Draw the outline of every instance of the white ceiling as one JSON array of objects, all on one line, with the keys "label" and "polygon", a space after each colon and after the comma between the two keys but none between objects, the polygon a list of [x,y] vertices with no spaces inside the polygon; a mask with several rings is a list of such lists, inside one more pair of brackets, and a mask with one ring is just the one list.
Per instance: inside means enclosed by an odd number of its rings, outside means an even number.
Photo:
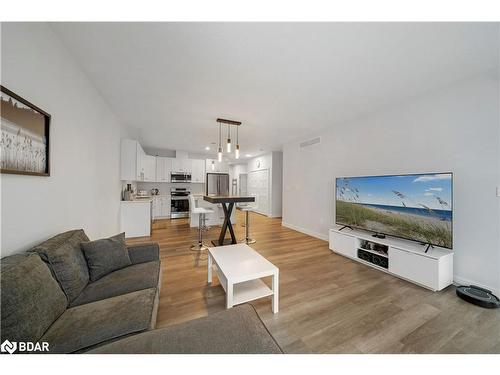
[{"label": "white ceiling", "polygon": [[240,142],[243,154],[281,149],[283,143],[328,127],[340,126],[344,121],[391,105],[498,66],[499,24],[473,23],[363,23],[56,23],[51,25],[119,118],[145,146],[203,152],[206,145],[218,141],[217,116],[241,121]]}]

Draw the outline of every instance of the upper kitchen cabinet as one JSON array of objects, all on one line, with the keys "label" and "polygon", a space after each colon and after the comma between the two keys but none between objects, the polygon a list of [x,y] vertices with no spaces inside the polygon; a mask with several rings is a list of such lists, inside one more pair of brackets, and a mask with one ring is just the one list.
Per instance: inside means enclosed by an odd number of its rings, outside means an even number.
[{"label": "upper kitchen cabinet", "polygon": [[156,157],[156,182],[170,182],[170,180],[172,169],[172,163],[173,159],[172,158],[164,157]]},{"label": "upper kitchen cabinet", "polygon": [[120,179],[126,181],[155,181],[156,175],[156,161],[154,156],[150,156],[146,154],[139,143],[135,140],[123,139],[121,141]]},{"label": "upper kitchen cabinet", "polygon": [[192,159],[182,158],[174,158],[176,159],[172,159],[172,172],[192,173]]},{"label": "upper kitchen cabinet", "polygon": [[220,162],[216,159],[206,159],[205,166],[207,174],[208,173],[212,172],[219,173],[229,173],[229,167],[228,162],[223,160],[224,161]]},{"label": "upper kitchen cabinet", "polygon": [[205,181],[205,161],[200,159],[191,159],[192,166],[191,177],[191,182],[196,183],[204,183]]},{"label": "upper kitchen cabinet", "polygon": [[131,181],[142,180],[143,172],[143,160],[145,153],[140,145],[137,141],[128,139],[122,139],[121,141],[120,176],[121,180],[127,181]]},{"label": "upper kitchen cabinet", "polygon": [[154,156],[148,155],[144,155],[142,159],[143,167],[143,176],[142,181],[154,182],[156,179],[156,157]]}]

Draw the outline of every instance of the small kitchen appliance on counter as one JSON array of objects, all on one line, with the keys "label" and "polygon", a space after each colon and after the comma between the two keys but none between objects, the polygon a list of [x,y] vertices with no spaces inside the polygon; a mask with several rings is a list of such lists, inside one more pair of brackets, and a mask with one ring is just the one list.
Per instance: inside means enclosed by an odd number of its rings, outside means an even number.
[{"label": "small kitchen appliance on counter", "polygon": [[133,191],[131,185],[132,184],[127,184],[126,190],[123,193],[123,200],[126,201],[131,201],[133,198]]}]

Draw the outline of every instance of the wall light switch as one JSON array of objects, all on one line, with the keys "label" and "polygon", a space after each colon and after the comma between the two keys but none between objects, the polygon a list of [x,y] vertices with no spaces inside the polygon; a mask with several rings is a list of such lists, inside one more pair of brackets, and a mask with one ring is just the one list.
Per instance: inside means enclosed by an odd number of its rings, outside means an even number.
[{"label": "wall light switch", "polygon": [[497,186],[496,191],[496,196],[499,197],[500,197],[500,186]]}]

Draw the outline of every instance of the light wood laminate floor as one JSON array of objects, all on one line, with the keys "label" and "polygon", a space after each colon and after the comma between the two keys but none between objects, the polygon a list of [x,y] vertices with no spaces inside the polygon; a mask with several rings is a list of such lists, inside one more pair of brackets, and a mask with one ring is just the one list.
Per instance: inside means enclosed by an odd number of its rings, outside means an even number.
[{"label": "light wood laminate floor", "polygon": [[[258,240],[252,247],[280,269],[280,312],[272,315],[270,297],[252,302],[265,324],[286,353],[500,353],[500,309],[494,310],[483,309],[467,303],[456,297],[454,287],[435,293],[330,252],[326,242],[281,226],[281,219],[273,219],[251,213],[251,236]],[[215,276],[213,286],[207,286],[206,254],[199,257],[188,248],[197,238],[197,228],[189,228],[187,219],[159,220],[154,223],[152,236],[128,240],[129,244],[152,240],[160,243],[163,276],[157,327],[163,327],[205,316],[225,309],[225,295]],[[244,238],[243,214],[238,211],[235,229],[238,238]],[[204,234],[206,243],[218,237],[220,227],[214,227]]]}]

